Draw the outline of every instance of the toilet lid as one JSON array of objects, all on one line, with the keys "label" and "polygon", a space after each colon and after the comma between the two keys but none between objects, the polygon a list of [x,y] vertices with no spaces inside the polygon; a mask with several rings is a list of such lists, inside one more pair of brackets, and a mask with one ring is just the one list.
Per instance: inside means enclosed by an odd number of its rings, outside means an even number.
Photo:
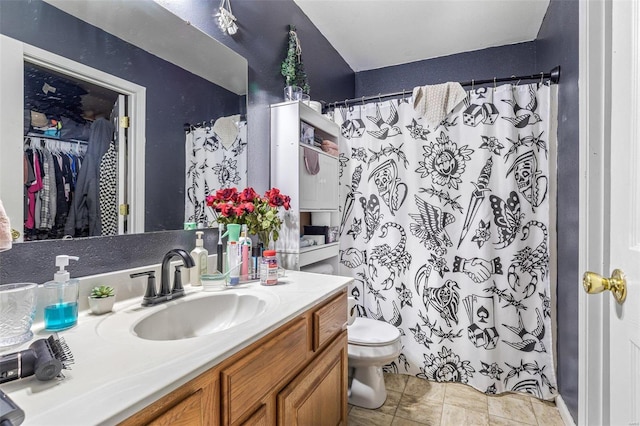
[{"label": "toilet lid", "polygon": [[352,324],[348,326],[348,343],[370,346],[379,346],[392,343],[400,338],[400,333],[397,328],[385,322],[361,317],[357,317]]}]

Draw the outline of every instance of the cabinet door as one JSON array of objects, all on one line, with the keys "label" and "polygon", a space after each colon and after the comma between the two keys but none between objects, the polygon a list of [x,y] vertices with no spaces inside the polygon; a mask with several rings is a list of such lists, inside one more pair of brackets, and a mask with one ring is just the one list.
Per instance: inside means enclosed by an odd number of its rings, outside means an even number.
[{"label": "cabinet door", "polygon": [[257,411],[252,414],[250,418],[243,422],[243,426],[268,426],[270,422],[268,420],[268,411],[266,405],[262,405]]},{"label": "cabinet door", "polygon": [[295,425],[307,426],[346,425],[347,407],[347,332],[343,331],[339,337],[287,386],[278,394],[278,425],[286,426]]},{"label": "cabinet door", "polygon": [[300,210],[304,211],[321,210],[338,210],[338,161],[335,157],[316,151],[318,155],[319,168],[319,172],[314,175],[310,174],[305,165],[304,152],[304,147],[299,146],[299,160],[300,168],[299,172],[300,190],[299,198]]},{"label": "cabinet door", "polygon": [[305,364],[309,354],[307,343],[309,334],[308,321],[306,317],[298,317],[282,328],[279,334],[257,347],[248,354],[237,360],[227,367],[223,367],[221,371],[223,424],[228,425],[238,424],[249,413],[255,412],[272,391],[287,381]]},{"label": "cabinet door", "polygon": [[162,415],[157,418],[148,424],[151,426],[178,426],[182,425],[187,426],[194,425],[192,426],[204,425],[202,416],[203,412],[203,390],[199,390],[184,400],[174,406]]},{"label": "cabinet door", "polygon": [[219,425],[220,412],[218,370],[213,368],[168,394],[122,422],[118,426],[127,426],[150,425],[158,426],[169,425],[175,426],[184,425],[200,425],[215,426]]}]

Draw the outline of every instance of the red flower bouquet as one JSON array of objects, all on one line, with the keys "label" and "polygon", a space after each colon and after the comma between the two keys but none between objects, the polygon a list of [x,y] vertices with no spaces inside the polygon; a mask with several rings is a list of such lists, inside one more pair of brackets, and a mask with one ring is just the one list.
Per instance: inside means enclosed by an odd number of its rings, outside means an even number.
[{"label": "red flower bouquet", "polygon": [[278,239],[282,221],[278,214],[278,209],[283,206],[285,210],[290,210],[290,197],[280,193],[279,188],[272,188],[265,192],[264,196],[260,196],[253,188],[249,187],[240,192],[235,188],[229,188],[216,191],[215,195],[206,196],[206,203],[213,209],[217,216],[217,222],[223,224],[247,224],[248,232],[257,235],[264,247],[268,247],[270,242]]}]

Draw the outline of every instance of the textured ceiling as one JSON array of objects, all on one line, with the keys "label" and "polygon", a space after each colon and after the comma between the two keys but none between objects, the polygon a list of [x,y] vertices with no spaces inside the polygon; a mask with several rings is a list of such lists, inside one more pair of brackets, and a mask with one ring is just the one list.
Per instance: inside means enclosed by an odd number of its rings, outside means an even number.
[{"label": "textured ceiling", "polygon": [[535,40],[550,0],[326,0],[294,0],[351,67],[356,72],[406,63],[464,52]]}]

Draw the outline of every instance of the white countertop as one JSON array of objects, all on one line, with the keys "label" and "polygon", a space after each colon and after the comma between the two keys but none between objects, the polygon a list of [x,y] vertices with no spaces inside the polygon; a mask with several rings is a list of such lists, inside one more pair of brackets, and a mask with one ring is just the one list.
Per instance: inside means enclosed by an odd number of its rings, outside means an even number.
[{"label": "white countertop", "polygon": [[[201,287],[186,286],[187,295],[183,298],[153,307],[140,308],[141,296],[116,303],[113,313],[97,316],[81,311],[76,327],[58,333],[66,341],[76,360],[69,370],[63,370],[65,379],[42,382],[32,377],[2,384],[0,388],[27,413],[24,425],[79,425],[114,424],[123,420],[227,358],[343,288],[350,282],[351,278],[290,271],[276,286],[261,286],[258,282],[241,285],[225,291],[236,292],[240,294],[261,294],[273,302],[263,314],[231,329],[200,337],[171,341],[155,341],[140,339],[130,332],[131,326],[139,319],[167,304],[176,303],[191,298],[204,297],[214,294],[201,291]],[[36,323],[32,328],[34,339],[48,337],[51,333],[43,329],[43,323]],[[31,341],[19,347],[1,351],[0,354],[27,348]]]}]

